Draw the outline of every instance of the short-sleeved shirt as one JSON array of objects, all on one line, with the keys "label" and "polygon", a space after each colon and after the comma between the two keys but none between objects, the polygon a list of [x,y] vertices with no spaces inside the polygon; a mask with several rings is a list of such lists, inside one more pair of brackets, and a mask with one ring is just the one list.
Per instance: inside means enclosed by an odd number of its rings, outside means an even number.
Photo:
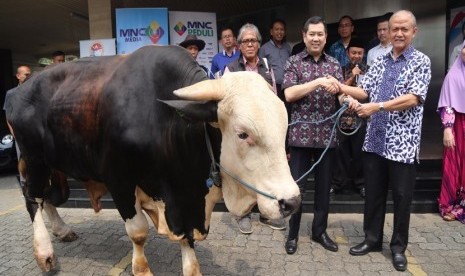
[{"label": "short-sleeved shirt", "polygon": [[16,89],[18,87],[13,87],[15,88],[10,89],[6,92],[4,102],[3,109],[5,112],[9,103],[10,98]]},{"label": "short-sleeved shirt", "polygon": [[[303,84],[321,77],[332,76],[341,82],[343,81],[342,70],[338,61],[334,58],[324,53],[321,56],[317,62],[307,51],[303,51],[290,57],[286,63],[284,74],[283,89],[296,85]],[[320,87],[305,96],[297,101],[291,103],[291,122],[303,121],[308,122],[320,121],[329,117],[337,111],[337,97]],[[290,125],[288,130],[289,134],[288,137],[289,146],[297,147],[318,148],[324,148],[329,144],[334,121],[328,120],[319,124],[305,123],[301,123]],[[331,142],[330,147],[336,147],[339,142],[335,134],[334,140]]]},{"label": "short-sleeved shirt", "polygon": [[388,53],[392,50],[392,44],[390,43],[386,46],[382,46],[384,45],[379,44],[368,51],[367,58],[367,64],[368,66],[372,66],[376,58],[377,58],[382,55],[384,55]]},{"label": "short-sleeved shirt", "polygon": [[266,58],[271,66],[273,70],[276,80],[276,84],[282,84],[284,75],[284,67],[286,62],[288,58],[291,54],[291,48],[289,44],[285,42],[281,44],[281,48],[276,46],[273,40],[269,40],[268,42],[262,45],[259,51],[259,56],[262,58]]},{"label": "short-sleeved shirt", "polygon": [[428,88],[431,78],[431,63],[429,58],[424,54],[410,46],[395,61],[392,55],[392,51],[388,54],[378,58],[361,81],[360,86],[367,92],[370,102],[383,102],[394,99],[400,96],[410,94],[417,95],[421,103],[414,107],[401,111],[379,112],[374,113],[368,122],[368,126],[363,148],[364,151],[374,153],[390,160],[409,164],[413,164],[418,159],[420,147],[421,129],[424,108],[423,104],[426,98]]},{"label": "short-sleeved shirt", "polygon": [[342,39],[339,39],[339,40],[332,44],[329,49],[329,55],[337,59],[342,67],[347,65],[350,62],[348,56],[346,52],[346,49],[342,41]]},{"label": "short-sleeved shirt", "polygon": [[230,63],[234,61],[239,57],[241,51],[237,51],[234,49],[231,56],[228,55],[225,50],[216,54],[212,59],[211,72],[213,75],[217,73],[219,70],[223,75],[225,67]]}]

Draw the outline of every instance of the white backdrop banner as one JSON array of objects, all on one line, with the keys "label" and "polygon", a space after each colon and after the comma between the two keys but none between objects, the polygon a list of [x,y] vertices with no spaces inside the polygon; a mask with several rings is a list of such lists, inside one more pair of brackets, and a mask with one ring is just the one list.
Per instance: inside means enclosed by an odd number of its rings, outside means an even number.
[{"label": "white backdrop banner", "polygon": [[204,40],[206,44],[205,48],[200,52],[197,59],[198,63],[205,66],[209,69],[211,68],[211,61],[213,57],[217,52],[218,47],[217,34],[216,13],[197,12],[169,11],[170,39],[170,45],[177,45],[184,40],[188,34],[196,35],[198,39]]},{"label": "white backdrop banner", "polygon": [[109,39],[86,40],[80,40],[80,58],[86,57],[101,56],[107,56],[116,55],[116,47],[115,40],[116,39],[113,38]]}]

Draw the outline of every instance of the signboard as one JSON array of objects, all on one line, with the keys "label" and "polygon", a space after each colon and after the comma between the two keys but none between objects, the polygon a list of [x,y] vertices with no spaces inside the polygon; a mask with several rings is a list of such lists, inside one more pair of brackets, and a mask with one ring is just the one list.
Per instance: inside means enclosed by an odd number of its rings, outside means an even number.
[{"label": "signboard", "polygon": [[128,54],[143,46],[150,45],[168,45],[168,12],[167,8],[135,8],[133,9],[116,9],[116,30],[117,52],[119,54]]},{"label": "signboard", "polygon": [[86,57],[103,56],[107,56],[116,55],[115,38],[109,39],[86,40],[80,40],[80,58]]},{"label": "signboard", "polygon": [[203,65],[209,69],[211,68],[211,61],[213,57],[217,52],[218,47],[217,34],[216,13],[196,12],[170,11],[169,13],[170,33],[170,42],[172,45],[176,45],[185,40],[187,34],[196,35],[198,39],[205,41],[206,47],[198,53],[197,62],[202,65]]}]

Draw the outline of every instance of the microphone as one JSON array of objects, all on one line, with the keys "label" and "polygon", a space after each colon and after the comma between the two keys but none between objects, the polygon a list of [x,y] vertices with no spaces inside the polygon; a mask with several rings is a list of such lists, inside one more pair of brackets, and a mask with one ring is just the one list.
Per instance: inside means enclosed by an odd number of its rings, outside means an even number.
[{"label": "microphone", "polygon": [[[359,74],[355,75],[355,83],[358,84],[359,82]],[[359,67],[359,62],[355,62],[357,63],[354,63],[354,67],[355,67],[359,68],[360,66]]]}]

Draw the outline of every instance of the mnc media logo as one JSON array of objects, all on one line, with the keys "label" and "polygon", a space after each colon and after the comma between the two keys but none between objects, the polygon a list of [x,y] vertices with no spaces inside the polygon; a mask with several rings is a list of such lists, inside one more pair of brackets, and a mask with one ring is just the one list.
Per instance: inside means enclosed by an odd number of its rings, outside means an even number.
[{"label": "mnc media logo", "polygon": [[175,25],[174,29],[176,33],[180,36],[182,36],[185,32],[187,29],[185,25],[181,22],[179,22]]},{"label": "mnc media logo", "polygon": [[163,29],[156,21],[153,21],[146,29],[145,35],[149,37],[153,44],[157,44],[157,43],[162,36],[163,36],[165,31]]}]

